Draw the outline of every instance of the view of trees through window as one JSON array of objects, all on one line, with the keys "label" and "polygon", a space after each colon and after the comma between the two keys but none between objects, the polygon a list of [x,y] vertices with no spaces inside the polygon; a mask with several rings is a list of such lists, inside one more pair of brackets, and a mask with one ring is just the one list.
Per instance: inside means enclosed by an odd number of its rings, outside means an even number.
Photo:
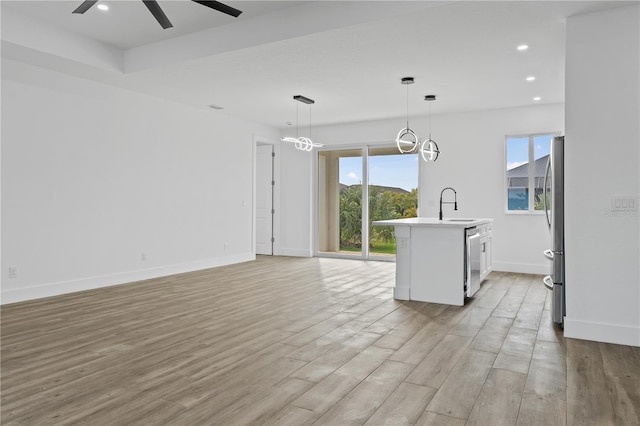
[{"label": "view of trees through window", "polygon": [[[393,227],[372,226],[372,221],[413,217],[417,217],[418,195],[418,155],[400,154],[394,146],[389,148],[369,148],[367,158],[367,176],[363,179],[368,182],[368,221],[366,225],[368,230],[368,253],[375,255],[395,255],[396,246]],[[362,211],[363,198],[362,183],[362,157],[341,157],[339,164],[340,202],[340,250],[348,252],[361,251],[363,242]]]},{"label": "view of trees through window", "polygon": [[[417,188],[407,191],[381,186],[369,185],[369,253],[388,254],[396,254],[396,244],[392,226],[371,226],[371,222],[380,220],[417,217]],[[340,193],[340,250],[344,251],[361,250],[362,244],[362,185],[344,186]]]},{"label": "view of trees through window", "polygon": [[[335,150],[318,150],[318,182],[317,247],[318,253],[354,257],[368,258],[372,256],[395,256],[396,246],[393,227],[372,226],[373,221],[380,220],[416,217],[418,204],[418,156],[414,154],[400,154],[395,146],[390,147],[369,147]],[[363,207],[368,205],[368,209],[364,212]]]}]

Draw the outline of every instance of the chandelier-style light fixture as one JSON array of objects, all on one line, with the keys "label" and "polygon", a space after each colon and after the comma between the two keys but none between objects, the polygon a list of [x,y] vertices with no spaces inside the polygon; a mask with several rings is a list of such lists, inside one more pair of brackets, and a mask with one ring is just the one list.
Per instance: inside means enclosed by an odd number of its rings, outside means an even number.
[{"label": "chandelier-style light fixture", "polygon": [[404,77],[400,80],[402,84],[407,86],[406,107],[406,127],[400,130],[396,138],[396,143],[398,148],[401,153],[411,153],[417,150],[419,143],[418,138],[414,131],[409,126],[409,85],[414,83],[414,77]]},{"label": "chandelier-style light fixture", "polygon": [[[396,142],[399,152],[403,154],[408,153],[415,153],[419,151],[422,157],[425,162],[436,161],[439,154],[439,150],[437,144],[431,137],[431,105],[429,111],[429,137],[420,144],[417,134],[409,127],[409,94],[408,85],[415,83],[413,77],[403,77],[400,82],[407,87],[407,92],[406,123],[406,127],[400,130],[396,138]],[[428,95],[424,97],[426,101],[433,101],[436,99],[435,95]]]},{"label": "chandelier-style light fixture", "polygon": [[296,104],[296,138],[288,137],[283,138],[280,140],[287,142],[294,143],[295,148],[304,151],[311,151],[315,147],[323,147],[325,144],[315,143],[311,140],[311,109],[310,105],[314,104],[316,102],[311,99],[301,95],[297,95],[293,96],[294,101],[295,100],[309,105],[309,137],[299,137],[298,132],[298,121],[299,104]]},{"label": "chandelier-style light fixture", "polygon": [[432,161],[436,161],[440,152],[437,143],[431,137],[431,102],[436,100],[436,95],[426,95],[424,100],[429,102],[429,135],[427,139],[423,142],[420,150],[423,159],[427,162]]}]

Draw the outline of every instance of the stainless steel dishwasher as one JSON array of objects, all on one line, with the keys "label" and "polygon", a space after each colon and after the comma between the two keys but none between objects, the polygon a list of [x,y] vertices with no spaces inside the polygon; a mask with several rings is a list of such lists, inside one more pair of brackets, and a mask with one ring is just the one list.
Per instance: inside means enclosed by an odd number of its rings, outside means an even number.
[{"label": "stainless steel dishwasher", "polygon": [[481,235],[476,227],[465,229],[465,289],[467,297],[472,297],[480,288],[481,279],[480,281],[481,252],[482,253],[480,241]]}]

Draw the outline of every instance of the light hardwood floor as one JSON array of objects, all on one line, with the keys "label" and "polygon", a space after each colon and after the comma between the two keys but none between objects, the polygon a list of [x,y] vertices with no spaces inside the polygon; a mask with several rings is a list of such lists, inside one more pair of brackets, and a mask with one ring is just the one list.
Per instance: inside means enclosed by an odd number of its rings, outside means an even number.
[{"label": "light hardwood floor", "polygon": [[413,424],[420,425],[640,425],[640,348],[567,339],[550,323],[548,294],[538,276],[493,272],[474,298],[463,307],[393,300],[394,263],[312,258],[260,257],[253,262],[5,306],[1,310],[1,424],[49,425],[66,424],[99,425],[242,425],[246,424],[297,425]]}]

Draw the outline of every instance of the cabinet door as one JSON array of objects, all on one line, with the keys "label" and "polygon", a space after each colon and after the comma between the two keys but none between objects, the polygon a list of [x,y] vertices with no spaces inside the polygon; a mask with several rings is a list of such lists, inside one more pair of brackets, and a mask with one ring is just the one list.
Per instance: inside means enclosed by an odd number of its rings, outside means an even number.
[{"label": "cabinet door", "polygon": [[490,232],[487,239],[485,256],[486,258],[486,268],[487,274],[492,271],[492,236]]},{"label": "cabinet door", "polygon": [[486,271],[487,269],[487,259],[486,254],[487,242],[488,238],[486,236],[482,236],[479,243],[480,245],[480,280],[484,279],[487,273]]},{"label": "cabinet door", "polygon": [[492,268],[492,238],[491,234],[481,236],[480,243],[480,277],[483,281],[490,272],[491,272]]}]

